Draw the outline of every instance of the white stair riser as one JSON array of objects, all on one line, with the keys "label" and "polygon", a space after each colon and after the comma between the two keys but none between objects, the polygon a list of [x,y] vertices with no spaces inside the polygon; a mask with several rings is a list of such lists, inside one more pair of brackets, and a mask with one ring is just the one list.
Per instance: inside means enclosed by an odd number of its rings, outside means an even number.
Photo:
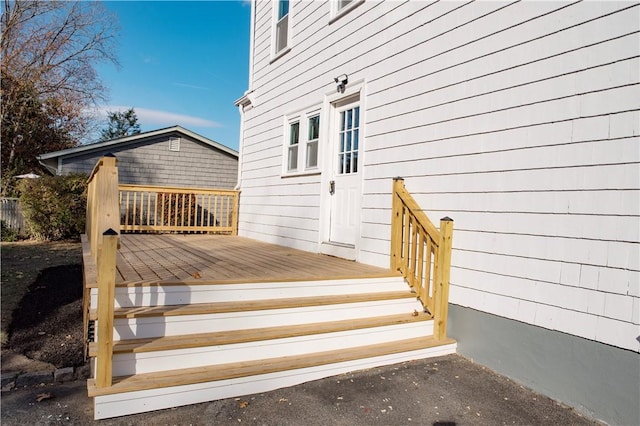
[{"label": "white stair riser", "polygon": [[[131,287],[118,287],[115,291],[115,307],[121,307],[172,305],[256,300],[301,297],[310,297],[352,294],[368,294],[378,292],[407,291],[407,284],[400,278],[377,280],[379,281],[365,280],[317,281],[305,282],[238,284],[159,286]],[[97,306],[97,290],[93,289],[91,300],[92,306]]]},{"label": "white stair riser", "polygon": [[453,344],[413,351],[300,369],[248,377],[196,384],[94,397],[94,415],[96,420],[205,402],[260,393],[350,372],[408,361],[436,357],[456,353],[456,343]]},{"label": "white stair riser", "polygon": [[422,306],[415,298],[403,299],[296,308],[241,312],[194,315],[137,318],[129,319],[115,319],[114,324],[114,340],[181,335],[199,333],[282,326],[344,320],[400,314],[411,314],[416,310],[421,312]]},{"label": "white stair riser", "polygon": [[185,368],[224,364],[299,355],[350,348],[367,345],[391,342],[406,339],[429,336],[433,331],[433,322],[429,321],[363,329],[262,341],[194,348],[133,354],[116,354],[113,358],[113,375],[119,376],[171,370],[178,366]]}]

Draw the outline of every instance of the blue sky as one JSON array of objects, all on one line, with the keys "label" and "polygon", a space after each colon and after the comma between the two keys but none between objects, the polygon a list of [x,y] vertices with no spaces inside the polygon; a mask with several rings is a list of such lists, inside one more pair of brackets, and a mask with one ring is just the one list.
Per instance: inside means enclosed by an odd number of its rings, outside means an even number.
[{"label": "blue sky", "polygon": [[97,67],[100,78],[109,90],[109,102],[100,109],[112,111],[135,108],[142,132],[172,126],[176,124],[237,150],[239,133],[239,113],[233,102],[243,95],[248,86],[250,4],[246,1],[108,1],[103,4],[119,17],[120,28],[117,52],[120,67],[105,64]]}]

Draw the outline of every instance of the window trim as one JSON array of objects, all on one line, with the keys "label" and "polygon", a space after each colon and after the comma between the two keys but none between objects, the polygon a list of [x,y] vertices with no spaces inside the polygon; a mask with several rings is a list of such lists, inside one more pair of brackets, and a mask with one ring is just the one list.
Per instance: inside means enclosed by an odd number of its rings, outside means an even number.
[{"label": "window trim", "polygon": [[[306,108],[284,115],[284,138],[282,160],[282,168],[281,177],[284,178],[288,177],[312,175],[321,173],[321,146],[323,138],[323,115],[321,105],[315,105],[312,107]],[[309,146],[309,142],[314,142],[309,137],[309,120],[315,117],[319,117],[318,136],[315,140],[317,144],[316,155],[316,166],[307,166],[307,159]],[[294,170],[289,169],[289,160],[291,125],[299,123],[298,131],[297,158],[297,168]]]},{"label": "window trim", "polygon": [[338,0],[330,0],[331,7],[330,18],[328,23],[331,24],[335,22],[365,2],[365,0],[353,0],[347,5],[339,9],[338,8]]},{"label": "window trim", "polygon": [[[290,0],[289,2],[287,14],[280,18],[279,17],[279,12],[280,0],[272,0],[272,19],[270,57],[270,63],[274,62],[278,59],[283,56],[291,50],[292,36],[292,8],[293,4]],[[287,17],[287,36],[286,45],[281,49],[277,51],[278,31],[278,25],[285,16]]]}]

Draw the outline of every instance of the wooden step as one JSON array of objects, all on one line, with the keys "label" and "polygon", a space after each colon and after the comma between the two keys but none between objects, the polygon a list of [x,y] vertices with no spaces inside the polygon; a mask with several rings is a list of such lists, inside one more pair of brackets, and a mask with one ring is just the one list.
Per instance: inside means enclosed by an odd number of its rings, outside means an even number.
[{"label": "wooden step", "polygon": [[[362,294],[376,292],[407,291],[407,283],[400,277],[385,277],[381,278],[293,281],[285,280],[279,280],[259,282],[245,282],[226,283],[220,282],[201,283],[180,282],[157,285],[128,285],[116,286],[115,293],[115,307],[153,306],[164,305],[178,305],[192,303],[215,303],[235,301],[324,296],[350,294]],[[91,292],[91,306],[97,306],[97,288]]]},{"label": "wooden step", "polygon": [[[338,295],[258,300],[252,300],[237,302],[198,303],[183,305],[174,305],[141,307],[117,308],[114,312],[114,318],[132,318],[159,317],[221,313],[243,312],[282,309],[342,304],[403,299],[415,299],[416,295],[408,291],[381,292],[375,293]],[[96,320],[98,315],[95,310],[91,310],[89,319]]]},{"label": "wooden step", "polygon": [[[378,317],[304,324],[289,326],[282,326],[242,330],[237,330],[161,337],[157,338],[131,339],[113,342],[113,354],[130,353],[139,353],[203,347],[215,345],[225,345],[302,336],[337,332],[360,329],[427,321],[432,318],[429,314],[416,312],[412,313],[392,315]],[[97,344],[92,342],[89,347],[89,353],[91,357],[96,356]]]},{"label": "wooden step", "polygon": [[115,284],[116,288],[131,287],[153,287],[176,286],[222,285],[237,284],[285,283],[299,283],[325,281],[343,281],[350,280],[402,278],[402,275],[398,272],[393,273],[392,271],[377,274],[357,275],[347,275],[331,276],[300,278],[301,277],[291,278],[257,278],[253,280],[245,278],[241,279],[227,279],[209,280],[197,278],[182,280],[145,280],[120,282]]},{"label": "wooden step", "polygon": [[290,356],[253,361],[208,366],[140,374],[122,377],[114,377],[113,385],[109,387],[97,388],[93,379],[88,380],[88,393],[90,397],[148,390],[224,380],[301,369],[315,366],[331,364],[392,354],[407,352],[439,346],[455,344],[453,339],[437,340],[431,337],[416,338],[334,351],[329,351],[296,356]]}]

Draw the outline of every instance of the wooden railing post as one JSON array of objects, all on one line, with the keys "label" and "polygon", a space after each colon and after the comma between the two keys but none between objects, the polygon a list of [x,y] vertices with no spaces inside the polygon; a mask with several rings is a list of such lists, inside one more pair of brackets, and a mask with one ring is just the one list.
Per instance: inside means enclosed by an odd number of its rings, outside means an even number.
[{"label": "wooden railing post", "polygon": [[118,245],[118,233],[111,228],[102,234],[102,246],[99,252],[97,277],[98,283],[97,332],[97,350],[96,387],[108,387],[112,385],[113,328],[114,320],[115,281],[116,273],[116,260]]},{"label": "wooden railing post", "polygon": [[393,194],[392,203],[391,232],[391,242],[390,265],[391,270],[395,272],[399,270],[399,266],[401,259],[402,246],[403,208],[402,200],[400,199],[399,192],[404,186],[404,179],[400,177],[393,178],[392,196]]},{"label": "wooden railing post", "polygon": [[98,253],[102,240],[102,233],[106,228],[119,229],[120,223],[120,211],[118,187],[118,170],[116,165],[117,161],[113,154],[107,154],[99,160],[89,178],[87,201],[87,222],[86,233],[90,243],[93,259],[97,262]]},{"label": "wooden railing post", "polygon": [[450,269],[452,245],[453,221],[450,217],[441,218],[440,225],[440,234],[439,251],[436,268],[437,272],[434,285],[434,297],[435,301],[434,305],[434,338],[438,340],[446,339],[448,308]]},{"label": "wooden railing post", "polygon": [[232,235],[238,235],[238,228],[239,206],[239,192],[236,192],[233,196],[233,207],[231,212],[232,216]]}]

